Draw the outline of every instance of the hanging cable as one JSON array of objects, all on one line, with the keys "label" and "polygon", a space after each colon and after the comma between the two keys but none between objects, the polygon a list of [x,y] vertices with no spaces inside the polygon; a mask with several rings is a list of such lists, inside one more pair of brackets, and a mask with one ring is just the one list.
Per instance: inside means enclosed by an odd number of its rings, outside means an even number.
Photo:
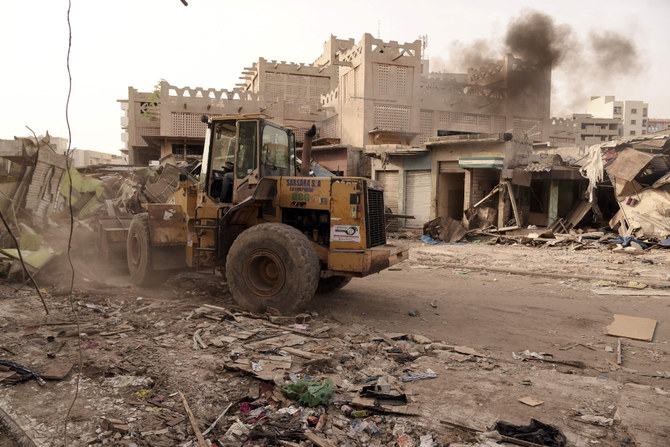
[{"label": "hanging cable", "polygon": [[72,90],[72,78],[70,66],[70,58],[72,42],[72,30],[70,18],[71,4],[71,0],[68,0],[67,18],[68,28],[68,47],[66,63],[69,83],[65,111],[65,115],[68,132],[68,145],[66,153],[66,168],[69,181],[69,187],[68,202],[70,218],[70,224],[67,251],[67,257],[72,272],[70,282],[69,304],[74,317],[77,329],[77,345],[79,365],[75,380],[75,393],[66,414],[64,422],[64,447],[67,447],[67,426],[70,415],[79,394],[80,382],[83,366],[83,356],[81,346],[81,335],[80,326],[77,309],[75,305],[74,294],[75,271],[71,256],[71,248],[73,236],[74,224],[74,220],[72,200],[72,195],[73,189],[70,162],[72,151],[71,145],[72,137],[71,127],[69,119],[69,106]]}]

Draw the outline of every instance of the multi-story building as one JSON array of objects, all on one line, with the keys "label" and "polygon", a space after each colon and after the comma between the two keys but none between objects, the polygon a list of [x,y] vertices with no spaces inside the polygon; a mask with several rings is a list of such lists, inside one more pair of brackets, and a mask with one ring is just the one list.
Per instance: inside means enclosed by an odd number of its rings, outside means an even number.
[{"label": "multi-story building", "polygon": [[332,35],[325,43],[323,54],[312,64],[269,61],[262,58],[242,71],[241,82],[232,90],[177,87],[163,81],[155,92],[139,92],[130,86],[128,100],[120,100],[126,116],[122,117],[123,137],[132,163],[155,159],[170,153],[181,154],[195,152],[203,140],[204,126],[199,119],[202,114],[219,115],[263,112],[287,127],[293,127],[299,140],[303,131],[316,122],[320,138],[337,139],[340,144],[362,147],[368,143],[399,139],[411,145],[419,145],[432,136],[474,132],[525,132],[535,140],[544,140],[548,137],[550,69],[537,69],[509,55],[499,62],[471,70],[466,74],[428,74],[428,61],[422,60],[422,43],[419,39],[411,43],[384,42],[366,33],[357,45],[353,39],[339,39]]},{"label": "multi-story building", "polygon": [[621,120],[622,136],[629,136],[642,135],[647,133],[648,121],[648,103],[641,101],[634,101],[628,100],[620,101],[616,101],[614,96],[591,96],[588,102],[587,109],[587,113],[598,118],[617,118]]},{"label": "multi-story building", "polygon": [[[385,42],[366,33],[359,42],[332,36],[324,43],[323,53],[311,64],[270,61],[260,58],[242,72],[242,81],[232,90],[177,87],[163,81],[156,92],[139,92],[130,86],[128,100],[122,100],[124,137],[131,164],[143,164],[171,154],[185,157],[201,155],[205,128],[200,115],[233,115],[251,113],[264,113],[280,124],[293,128],[299,142],[306,129],[316,124],[318,131],[312,156],[331,170],[344,175],[369,175],[384,182],[389,201],[399,213],[416,202],[402,197],[434,197],[437,193],[463,196],[465,201],[458,207],[466,209],[471,205],[470,183],[475,176],[460,175],[461,185],[454,184],[454,178],[449,178],[451,189],[436,183],[440,172],[452,167],[462,175],[467,168],[460,168],[458,154],[451,147],[440,155],[440,164],[432,163],[432,152],[437,146],[426,145],[431,138],[477,134],[502,134],[508,132],[524,142],[546,141],[549,135],[551,68],[537,66],[509,55],[494,63],[469,69],[467,73],[429,73],[429,61],[422,59],[422,40],[407,43]],[[434,200],[428,199],[428,210],[414,210],[416,226],[439,212]],[[480,149],[488,156],[504,155],[497,150],[492,152],[488,140]],[[477,143],[468,144],[467,157],[477,156]],[[370,159],[362,156],[364,146],[366,154],[375,159],[370,172]]]},{"label": "multi-story building", "polygon": [[658,132],[664,130],[670,129],[670,119],[661,119],[649,118],[647,126],[647,132],[650,133]]},{"label": "multi-story building", "polygon": [[572,146],[578,146],[582,147],[618,139],[622,132],[620,118],[596,118],[589,114],[572,114],[564,118],[552,118],[549,134],[549,140],[552,145],[557,147]]}]

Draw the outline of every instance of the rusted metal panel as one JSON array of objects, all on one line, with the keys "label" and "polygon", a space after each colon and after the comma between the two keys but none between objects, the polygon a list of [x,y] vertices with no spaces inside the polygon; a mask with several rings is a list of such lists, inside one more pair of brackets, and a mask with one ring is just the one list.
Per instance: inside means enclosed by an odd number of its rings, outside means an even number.
[{"label": "rusted metal panel", "polygon": [[110,264],[126,264],[126,250],[127,238],[132,216],[105,216],[98,218],[98,245],[102,258]]},{"label": "rusted metal panel", "polygon": [[340,272],[355,273],[355,276],[366,276],[383,270],[408,258],[409,250],[408,246],[395,246],[386,245],[364,250],[330,250],[328,256],[328,269],[334,272]]},{"label": "rusted metal panel", "polygon": [[173,205],[151,204],[147,206],[149,217],[149,229],[152,246],[165,246],[186,245],[187,241],[187,228],[184,214],[180,205]]}]

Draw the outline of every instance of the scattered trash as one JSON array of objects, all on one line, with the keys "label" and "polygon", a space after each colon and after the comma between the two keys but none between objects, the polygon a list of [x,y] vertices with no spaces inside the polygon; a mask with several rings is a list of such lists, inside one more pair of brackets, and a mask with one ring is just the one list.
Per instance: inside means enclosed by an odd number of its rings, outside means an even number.
[{"label": "scattered trash", "polygon": [[544,403],[543,401],[540,401],[528,396],[522,398],[518,399],[518,401],[526,405],[533,407],[538,406]]},{"label": "scattered trash", "polygon": [[309,407],[313,407],[319,405],[328,405],[330,396],[334,392],[332,379],[326,379],[322,381],[312,380],[302,380],[295,383],[288,384],[282,387],[282,392],[289,398],[297,401]]},{"label": "scattered trash", "polygon": [[13,371],[13,374],[8,374],[4,377],[0,374],[0,382],[9,383],[18,383],[27,381],[32,379],[36,380],[38,384],[42,386],[46,383],[38,373],[31,369],[9,360],[0,360],[0,366],[6,367],[8,371]]},{"label": "scattered trash", "polygon": [[437,373],[430,369],[427,369],[425,373],[423,372],[412,373],[407,375],[402,376],[397,379],[403,382],[408,382],[435,378],[437,377]]},{"label": "scattered trash", "polygon": [[565,447],[567,442],[566,438],[558,428],[552,425],[546,424],[531,418],[530,425],[524,426],[514,425],[504,421],[499,421],[495,424],[494,429],[503,436],[523,441],[531,442],[541,446],[552,447]]}]

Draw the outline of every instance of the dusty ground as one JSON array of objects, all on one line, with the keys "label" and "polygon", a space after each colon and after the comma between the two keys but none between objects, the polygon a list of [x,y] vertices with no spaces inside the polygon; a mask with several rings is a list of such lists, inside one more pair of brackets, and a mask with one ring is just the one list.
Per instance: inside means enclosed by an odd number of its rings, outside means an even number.
[{"label": "dusty ground", "polygon": [[[572,446],[670,446],[670,379],[659,377],[670,370],[670,292],[670,251],[651,250],[641,255],[615,254],[605,249],[537,248],[487,245],[429,246],[412,242],[411,260],[373,277],[355,280],[335,294],[317,297],[309,307],[314,317],[307,331],[331,328],[297,347],[332,359],[322,364],[293,356],[292,372],[334,378],[341,395],[381,372],[397,376],[431,368],[439,377],[405,384],[405,391],[419,409],[420,416],[388,416],[378,423],[387,433],[366,438],[351,432],[352,419],[342,422],[338,404],[329,406],[326,436],[339,445],[392,445],[405,432],[418,444],[418,437],[429,432],[440,445],[472,440],[472,436],[440,421],[484,429],[499,419],[525,425],[532,418],[560,427]],[[36,294],[27,289],[17,292],[4,285],[0,302],[0,348],[0,359],[10,359],[40,371],[54,361],[78,363],[78,352],[84,356],[79,395],[68,426],[70,445],[178,445],[191,437],[189,422],[174,422],[185,414],[176,390],[183,391],[204,429],[231,402],[234,406],[211,434],[226,445],[240,445],[223,436],[239,415],[239,403],[259,381],[248,374],[229,370],[235,359],[252,356],[250,343],[267,337],[297,335],[238,314],[239,326],[260,331],[249,338],[230,320],[218,321],[193,311],[204,303],[232,307],[223,287],[199,287],[194,280],[182,280],[154,290],[129,288],[118,274],[96,279],[85,268],[78,278],[77,304],[86,335],[81,350],[71,324],[71,313],[64,296],[48,296],[53,315],[45,318]],[[0,385],[0,407],[9,413],[39,445],[62,445],[64,415],[73,396],[77,375],[39,387],[34,381],[15,385]],[[617,339],[603,335],[603,328],[611,322],[613,313],[653,318],[659,322],[652,343],[623,339],[623,370],[613,366]],[[239,341],[221,347],[211,344],[204,350],[193,350],[192,334],[199,328],[208,344],[218,337],[236,335]],[[512,353],[526,350],[553,355],[554,363],[515,360]],[[103,417],[121,419],[130,430],[115,437],[101,428]],[[408,355],[394,356],[380,334],[390,335],[407,347]],[[117,386],[120,376],[150,377],[153,384]],[[420,334],[439,344],[416,344],[396,338],[404,334]],[[613,418],[610,426],[597,426],[582,420],[581,415]],[[545,402],[535,408],[520,404],[517,399],[527,396]],[[641,291],[617,286],[631,280],[650,285]],[[46,354],[62,341],[67,342],[52,360]]]}]

